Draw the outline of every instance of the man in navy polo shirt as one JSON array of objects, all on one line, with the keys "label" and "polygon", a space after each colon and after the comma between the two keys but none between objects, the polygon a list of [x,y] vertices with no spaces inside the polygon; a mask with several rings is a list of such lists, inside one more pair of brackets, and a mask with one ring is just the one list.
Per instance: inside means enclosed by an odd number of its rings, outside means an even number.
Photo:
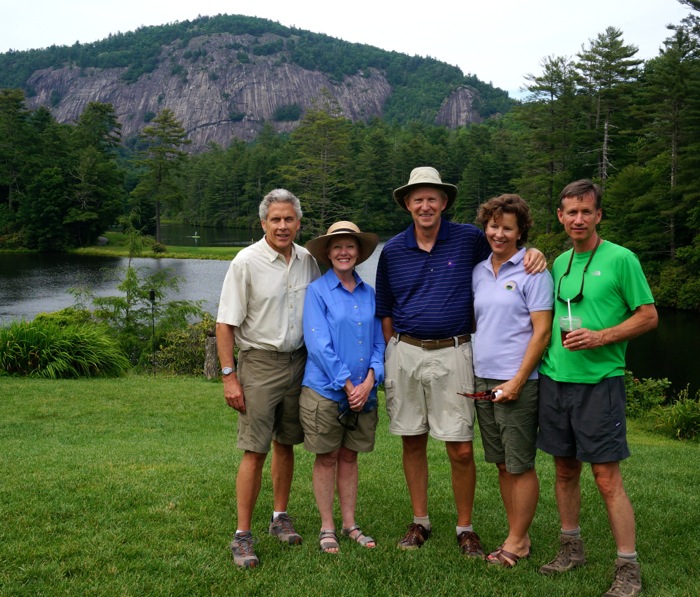
[{"label": "man in navy polo shirt", "polygon": [[[380,256],[377,273],[377,314],[382,320],[383,333],[387,344],[385,360],[385,390],[391,433],[402,436],[404,472],[414,513],[413,522],[398,545],[401,549],[418,549],[432,533],[428,512],[428,476],[427,449],[428,435],[445,442],[451,466],[452,484],[457,511],[457,539],[461,552],[471,557],[484,557],[479,536],[473,530],[471,519],[475,492],[476,472],[472,448],[474,413],[474,402],[457,394],[475,392],[470,336],[473,321],[472,272],[474,266],[489,256],[490,249],[483,232],[474,225],[449,222],[441,216],[454,202],[457,190],[454,185],[443,183],[437,171],[430,167],[417,167],[411,173],[408,184],[396,189],[392,195],[399,206],[412,214],[413,222],[407,229],[387,242]],[[525,264],[528,272],[545,270],[546,262],[540,251],[530,249],[526,255]]]}]

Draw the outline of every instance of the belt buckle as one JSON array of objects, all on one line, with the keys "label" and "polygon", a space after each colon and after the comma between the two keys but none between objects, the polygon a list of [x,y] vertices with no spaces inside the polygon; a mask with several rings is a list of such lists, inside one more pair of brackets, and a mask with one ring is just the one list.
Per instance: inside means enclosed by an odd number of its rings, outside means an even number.
[{"label": "belt buckle", "polygon": [[431,350],[435,348],[435,347],[439,347],[439,340],[431,339],[427,339],[429,340],[421,340],[421,348],[425,350]]}]

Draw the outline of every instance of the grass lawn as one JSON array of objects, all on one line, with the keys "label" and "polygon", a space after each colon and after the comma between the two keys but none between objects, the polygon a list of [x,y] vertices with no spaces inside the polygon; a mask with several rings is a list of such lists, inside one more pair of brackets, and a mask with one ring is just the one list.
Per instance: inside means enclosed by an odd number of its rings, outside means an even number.
[{"label": "grass lawn", "polygon": [[[223,246],[219,247],[204,247],[167,245],[167,251],[160,253],[155,253],[150,244],[144,244],[142,252],[137,257],[161,258],[229,260],[244,247]],[[106,232],[104,236],[110,240],[108,245],[96,245],[75,249],[72,253],[80,255],[119,257],[129,257],[128,239],[126,234],[115,232]]]},{"label": "grass lawn", "polygon": [[[380,425],[375,452],[360,457],[360,492],[356,514],[363,529],[377,539],[378,546],[373,552],[342,539],[340,555],[320,554],[317,539],[320,524],[311,488],[312,457],[299,446],[290,511],[305,542],[301,547],[283,546],[265,533],[272,508],[269,459],[253,524],[261,567],[243,572],[234,567],[227,547],[235,522],[234,474],[241,454],[235,447],[236,413],[224,405],[221,384],[202,379],[134,376],[116,380],[53,381],[0,378],[0,596],[73,595],[128,596],[263,595],[369,595],[594,596],[603,594],[612,580],[615,551],[603,505],[588,470],[584,476],[582,523],[589,565],[559,578],[540,577],[536,569],[555,554],[558,544],[558,525],[553,492],[553,468],[550,458],[541,453],[537,461],[542,485],[540,503],[532,529],[533,557],[509,571],[460,557],[456,546],[449,469],[442,443],[429,443],[431,518],[434,534],[424,548],[414,552],[400,552],[395,546],[412,517],[401,466],[400,439],[387,434],[387,417],[380,403]],[[623,465],[626,484],[638,517],[638,544],[646,595],[699,596],[698,557],[700,444],[664,439],[632,426],[629,435],[633,456]],[[505,538],[506,524],[498,490],[495,466],[485,464],[479,442],[475,443],[478,477],[474,524],[487,549],[493,549]]]}]

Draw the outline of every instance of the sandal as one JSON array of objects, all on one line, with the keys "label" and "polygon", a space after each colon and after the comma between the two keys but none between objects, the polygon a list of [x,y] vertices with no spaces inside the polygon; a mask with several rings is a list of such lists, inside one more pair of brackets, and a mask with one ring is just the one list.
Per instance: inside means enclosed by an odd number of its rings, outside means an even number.
[{"label": "sandal", "polygon": [[334,529],[322,529],[319,535],[320,550],[324,553],[334,554],[338,553],[339,549],[338,537]]},{"label": "sandal", "polygon": [[530,552],[522,556],[519,556],[500,547],[499,549],[489,554],[486,559],[489,564],[502,566],[505,568],[511,568],[515,567],[520,559],[528,559],[530,556]]},{"label": "sandal", "polygon": [[350,528],[343,528],[342,531],[343,535],[348,537],[356,542],[362,546],[370,549],[376,547],[376,543],[375,539],[370,536],[364,535],[359,525],[355,524]]}]

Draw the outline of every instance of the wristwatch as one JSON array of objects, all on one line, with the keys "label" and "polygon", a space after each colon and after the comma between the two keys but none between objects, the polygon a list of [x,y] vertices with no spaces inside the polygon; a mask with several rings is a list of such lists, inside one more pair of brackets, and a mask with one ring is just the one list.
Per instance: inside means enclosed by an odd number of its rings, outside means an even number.
[{"label": "wristwatch", "polygon": [[233,368],[229,367],[223,367],[221,371],[222,375],[225,376],[229,375],[235,371]]}]

